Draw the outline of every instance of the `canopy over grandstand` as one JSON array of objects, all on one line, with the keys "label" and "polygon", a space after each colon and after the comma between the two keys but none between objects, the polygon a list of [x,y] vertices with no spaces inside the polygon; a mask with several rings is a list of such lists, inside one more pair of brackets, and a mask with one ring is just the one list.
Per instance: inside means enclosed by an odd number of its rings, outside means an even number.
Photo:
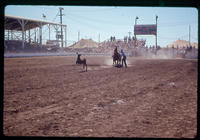
[{"label": "canopy over grandstand", "polygon": [[[22,43],[22,49],[24,48],[24,44],[26,41],[30,43],[31,42],[38,43],[41,48],[43,43],[44,43],[43,36],[42,28],[45,26],[47,26],[49,31],[48,41],[52,41],[51,38],[51,27],[54,27],[54,30],[56,30],[56,39],[53,40],[56,41],[59,43],[61,38],[65,37],[65,47],[66,45],[66,25],[52,22],[47,21],[21,17],[9,15],[5,15],[4,19],[4,25],[5,35],[4,39],[7,40],[20,40]],[[65,34],[63,36],[63,33],[59,32],[60,27],[61,28],[65,28],[64,29]],[[20,36],[16,37],[15,33],[18,33],[18,36],[20,31]],[[26,35],[27,33],[28,30],[28,35]],[[32,35],[31,33],[32,31]],[[63,45],[63,42],[62,43]]]},{"label": "canopy over grandstand", "polygon": [[22,31],[21,23],[23,19],[26,23],[26,26],[24,26],[24,31],[39,27],[40,27],[40,24],[44,25],[48,24],[62,26],[66,27],[64,26],[67,26],[62,24],[46,21],[33,19],[20,17],[16,16],[9,15],[5,15],[5,24],[4,28],[7,30],[13,30]]}]

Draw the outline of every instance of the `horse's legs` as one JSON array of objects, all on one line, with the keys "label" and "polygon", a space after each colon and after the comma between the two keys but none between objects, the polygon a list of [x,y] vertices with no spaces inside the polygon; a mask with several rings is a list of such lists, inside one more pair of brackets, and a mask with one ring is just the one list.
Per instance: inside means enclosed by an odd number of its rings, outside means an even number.
[{"label": "horse's legs", "polygon": [[86,68],[86,73],[87,71],[87,64],[85,64]]},{"label": "horse's legs", "polygon": [[83,63],[83,70],[84,68],[86,72],[87,70],[87,64],[85,63]]},{"label": "horse's legs", "polygon": [[87,71],[87,67],[86,60],[85,58],[82,62],[83,66],[83,70],[84,68],[86,72]]},{"label": "horse's legs", "polygon": [[83,62],[83,70],[85,68],[85,64]]}]

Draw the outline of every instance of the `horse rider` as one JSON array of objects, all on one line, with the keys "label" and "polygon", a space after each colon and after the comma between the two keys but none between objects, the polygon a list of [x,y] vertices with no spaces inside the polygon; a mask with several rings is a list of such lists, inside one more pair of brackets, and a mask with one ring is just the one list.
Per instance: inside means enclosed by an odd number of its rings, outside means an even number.
[{"label": "horse rider", "polygon": [[123,58],[122,59],[122,66],[123,68],[123,64],[124,62],[126,69],[127,67],[126,60],[126,56],[122,48],[121,50],[121,54]]},{"label": "horse rider", "polygon": [[114,50],[114,56],[117,56],[118,55],[117,46],[116,46]]}]

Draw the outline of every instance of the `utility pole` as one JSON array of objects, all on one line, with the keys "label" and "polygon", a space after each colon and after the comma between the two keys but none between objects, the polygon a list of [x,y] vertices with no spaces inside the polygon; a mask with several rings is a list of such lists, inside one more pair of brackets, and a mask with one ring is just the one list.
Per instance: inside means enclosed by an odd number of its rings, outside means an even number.
[{"label": "utility pole", "polygon": [[98,47],[100,44],[100,34],[99,32],[98,40],[99,44],[98,42]]},{"label": "utility pole", "polygon": [[[135,44],[134,42],[134,47],[136,47],[136,42],[137,38],[136,40],[136,34],[134,30],[135,42],[134,40]],[[137,19],[139,19],[136,15],[135,22],[135,27],[137,24]]]},{"label": "utility pole", "polygon": [[78,31],[78,42],[80,39],[80,31]]},{"label": "utility pole", "polygon": [[98,41],[100,44],[100,34],[99,32]]},{"label": "utility pole", "polygon": [[62,19],[63,13],[62,15],[62,10],[63,10],[65,9],[61,7],[59,8],[60,10],[60,16],[59,14],[60,18],[61,30],[61,46],[63,49],[63,37],[62,24]]},{"label": "utility pole", "polygon": [[190,24],[189,26],[189,48],[190,46]]},{"label": "utility pole", "polygon": [[131,42],[131,35],[130,37],[131,33],[132,32],[127,32],[129,33],[128,44],[130,40]]},{"label": "utility pole", "polygon": [[128,32],[129,36],[130,39],[131,32]]}]

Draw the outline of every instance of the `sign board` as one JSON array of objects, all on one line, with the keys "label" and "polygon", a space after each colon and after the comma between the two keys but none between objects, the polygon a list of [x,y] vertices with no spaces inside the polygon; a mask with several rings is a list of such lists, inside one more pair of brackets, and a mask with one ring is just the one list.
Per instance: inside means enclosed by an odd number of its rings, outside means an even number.
[{"label": "sign board", "polygon": [[60,39],[63,38],[63,35],[61,35],[57,34],[56,37],[56,38]]},{"label": "sign board", "polygon": [[134,28],[134,34],[137,35],[156,35],[157,31],[156,25],[154,24],[150,25],[135,25]]}]

